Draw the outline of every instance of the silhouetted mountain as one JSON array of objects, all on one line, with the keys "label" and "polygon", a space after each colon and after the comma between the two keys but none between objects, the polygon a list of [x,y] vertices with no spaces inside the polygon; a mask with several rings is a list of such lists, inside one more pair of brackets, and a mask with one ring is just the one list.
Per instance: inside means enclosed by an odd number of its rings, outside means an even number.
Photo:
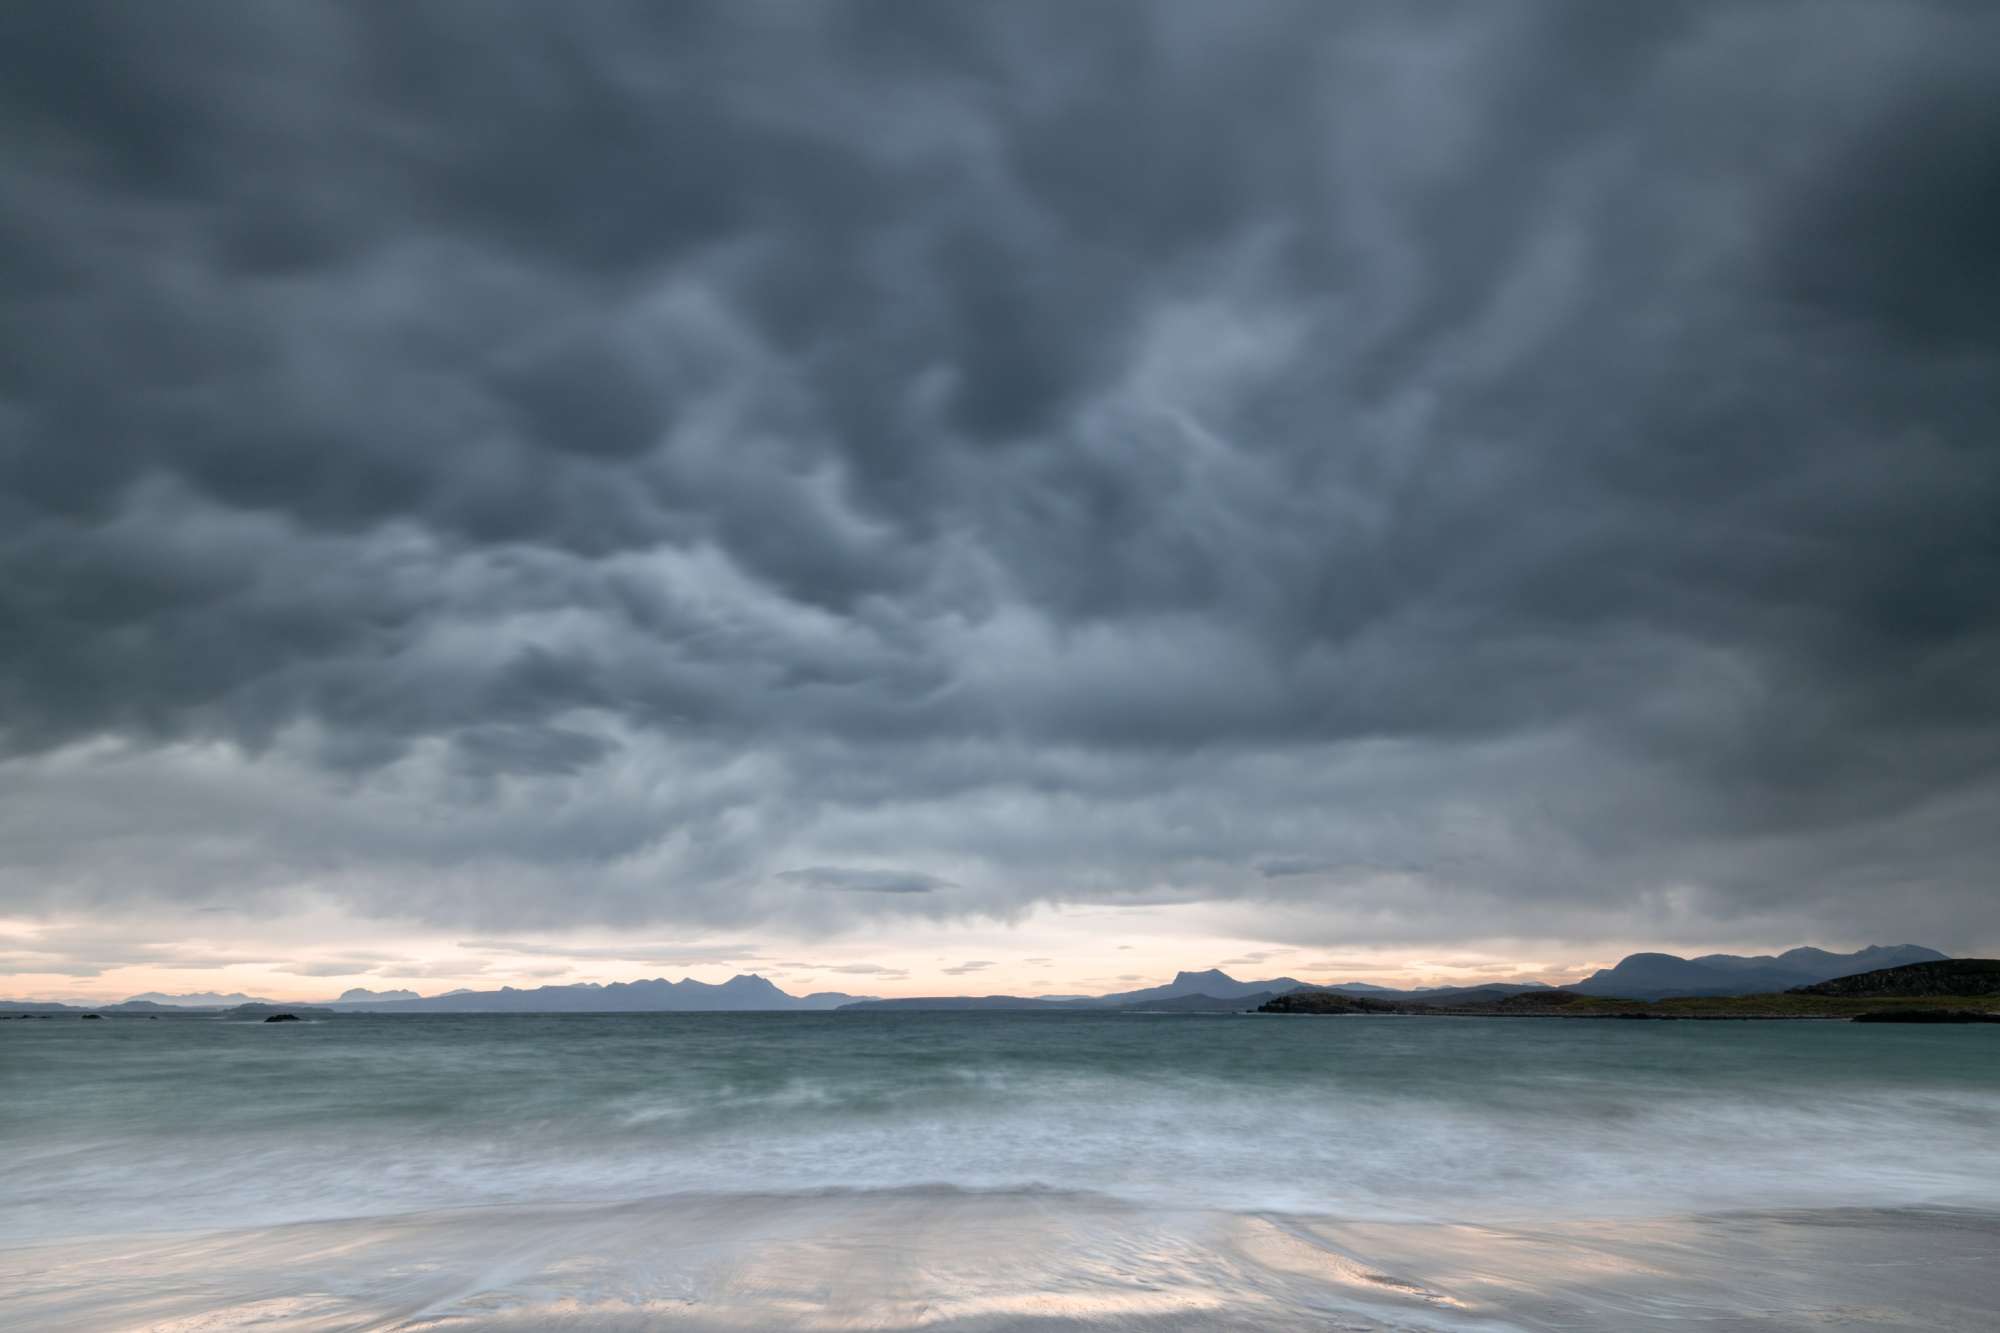
[{"label": "silhouetted mountain", "polygon": [[[1660,953],[1635,954],[1569,988],[1581,994],[1647,999],[1671,996],[1718,996],[1777,992],[1806,983],[1897,964],[1944,958],[1943,954],[1917,946],[1872,946],[1846,955],[1803,947],[1773,956],[1708,955],[1696,961]],[[1203,971],[1181,971],[1165,985],[1103,995],[1080,1003],[1105,1008],[1160,1008],[1183,998],[1214,1003],[1309,990],[1421,1005],[1481,1003],[1551,989],[1541,982],[1519,981],[1401,990],[1368,983],[1317,985],[1289,977],[1241,982],[1217,968]],[[1049,997],[1036,1001],[1016,996],[932,997],[896,1005],[937,1009],[1063,1009],[1080,1002]]]},{"label": "silhouetted mountain", "polygon": [[1242,982],[1217,969],[1178,972],[1172,983],[1094,997],[1043,996],[1030,998],[1012,995],[929,997],[868,1002],[843,1006],[849,1010],[888,1008],[944,1010],[1000,1009],[1013,1010],[1069,1010],[1081,1008],[1160,1012],[1223,1012],[1253,1009],[1272,997],[1302,990],[1322,991],[1425,1004],[1491,999],[1530,990],[1549,989],[1541,982],[1513,982],[1470,987],[1445,987],[1406,991],[1365,983],[1320,986],[1290,978]]},{"label": "silhouetted mountain", "polygon": [[1948,956],[1934,950],[1912,945],[1886,946],[1867,946],[1850,954],[1839,954],[1812,947],[1798,947],[1778,955],[1744,956],[1717,954],[1700,956],[1690,960],[1698,964],[1733,971],[1758,971],[1774,973],[1792,973],[1818,981],[1863,971],[1884,969],[1917,962],[1942,960]]},{"label": "silhouetted mountain", "polygon": [[[1636,998],[1685,994],[1723,994],[1737,986],[1740,979],[1750,977],[1749,971],[1729,972],[1672,955],[1651,952],[1629,955],[1611,969],[1601,969],[1585,980],[1568,988],[1579,993]],[[1772,988],[1752,986],[1752,990]]]},{"label": "silhouetted mountain", "polygon": [[[794,997],[759,975],[740,975],[720,984],[662,979],[475,991],[462,989],[423,998],[410,991],[348,990],[333,1005],[347,1012],[611,1012],[822,1011],[835,1009],[1028,1010],[1066,1011],[1095,1009],[1203,1012],[1255,1007],[1272,998],[1307,990],[1422,1006],[1482,1004],[1516,995],[1550,990],[1543,983],[1522,981],[1402,990],[1360,981],[1319,986],[1288,977],[1241,982],[1219,969],[1180,972],[1167,984],[1093,997],[949,996],[882,1000],[829,991]],[[1872,946],[1844,955],[1806,946],[1775,955],[1745,956],[1718,954],[1689,959],[1662,953],[1636,953],[1566,989],[1584,995],[1641,999],[1767,994],[1911,964],[1951,961],[1937,951],[1913,945]],[[183,1010],[276,1002],[205,992],[179,995],[147,993],[106,1011],[161,1005]],[[66,1012],[69,1005],[0,1003],[14,1012]]]},{"label": "silhouetted mountain", "polygon": [[1245,982],[1236,980],[1217,968],[1199,972],[1182,971],[1168,984],[1131,991],[1107,994],[1097,998],[1097,1004],[1122,1005],[1160,1001],[1183,995],[1205,995],[1218,1000],[1250,995],[1266,991],[1279,994],[1306,987],[1308,983],[1289,978]]},{"label": "silhouetted mountain", "polygon": [[1902,964],[1944,960],[1946,955],[1915,945],[1871,946],[1845,955],[1812,948],[1798,948],[1777,956],[1708,955],[1692,960],[1664,953],[1636,953],[1568,988],[1582,994],[1652,1000],[1676,996],[1719,996],[1769,993]]},{"label": "silhouetted mountain", "polygon": [[792,997],[761,976],[740,975],[717,985],[686,979],[679,982],[656,979],[604,984],[589,983],[521,989],[504,987],[496,991],[463,991],[412,1000],[372,1001],[355,1006],[366,1012],[641,1012],[764,1011],[828,1010],[866,998],[822,991],[806,997]]},{"label": "silhouetted mountain", "polygon": [[1201,972],[1180,971],[1172,982],[1165,985],[1097,997],[1096,1004],[1113,1005],[1151,1004],[1181,996],[1204,995],[1214,999],[1245,997],[1267,992],[1276,996],[1303,989],[1399,1000],[1442,1000],[1475,991],[1511,994],[1526,990],[1547,989],[1544,982],[1485,983],[1475,986],[1455,986],[1400,990],[1371,983],[1355,982],[1321,985],[1287,977],[1255,981],[1239,981],[1216,968]]}]

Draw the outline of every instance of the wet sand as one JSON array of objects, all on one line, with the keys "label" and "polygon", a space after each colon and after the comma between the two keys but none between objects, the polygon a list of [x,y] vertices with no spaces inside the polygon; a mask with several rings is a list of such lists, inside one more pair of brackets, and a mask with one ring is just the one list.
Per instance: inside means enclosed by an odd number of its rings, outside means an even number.
[{"label": "wet sand", "polygon": [[1811,1329],[1990,1330],[2000,1322],[2000,1215],[1958,1210],[1826,1210],[1498,1227],[1139,1208],[1078,1194],[912,1191],[796,1196],[677,1196],[614,1206],[479,1209],[300,1224],[266,1229],[110,1237],[0,1250],[0,1323],[13,1330],[444,1329],[894,1330],[1344,1330]]}]

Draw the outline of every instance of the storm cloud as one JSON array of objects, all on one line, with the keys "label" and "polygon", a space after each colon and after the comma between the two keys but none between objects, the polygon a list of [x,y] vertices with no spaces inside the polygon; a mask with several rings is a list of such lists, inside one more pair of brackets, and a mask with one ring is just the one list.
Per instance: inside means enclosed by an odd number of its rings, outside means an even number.
[{"label": "storm cloud", "polygon": [[2000,13],[1970,3],[1602,4],[260,5],[15,5],[0,15],[0,907],[17,914],[326,901],[353,915],[496,933],[596,924],[819,933],[910,918],[1014,917],[1042,902],[1233,902],[1303,945],[1505,936],[2000,946],[2000,452],[2000,104],[1992,96]]}]

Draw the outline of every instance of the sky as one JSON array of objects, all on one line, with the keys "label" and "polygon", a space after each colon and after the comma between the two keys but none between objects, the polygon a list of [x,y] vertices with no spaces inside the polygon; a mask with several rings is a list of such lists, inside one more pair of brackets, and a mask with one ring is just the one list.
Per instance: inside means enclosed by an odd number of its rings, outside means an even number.
[{"label": "sky", "polygon": [[422,990],[760,971],[793,991],[1062,993],[1124,989],[1189,968],[1375,982],[1572,975],[1625,954],[1917,942],[1957,954],[2000,953],[2000,8],[1985,3],[1390,3],[626,4],[76,4],[0,11],[0,994],[97,997],[210,989],[309,999],[357,986]]}]

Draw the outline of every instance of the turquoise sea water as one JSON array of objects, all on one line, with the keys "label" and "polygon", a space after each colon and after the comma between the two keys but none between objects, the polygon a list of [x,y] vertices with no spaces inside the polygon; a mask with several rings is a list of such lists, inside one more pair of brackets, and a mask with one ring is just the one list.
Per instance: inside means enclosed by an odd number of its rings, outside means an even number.
[{"label": "turquoise sea water", "polygon": [[1238,1212],[1270,1210],[1356,1219],[1506,1220],[1649,1216],[1746,1208],[2000,1206],[2000,1029],[1863,1027],[1841,1023],[1675,1023],[1244,1016],[881,1013],[858,1015],[376,1016],[276,1025],[195,1018],[0,1023],[0,1238],[16,1242],[116,1232],[251,1225],[493,1204],[620,1202],[682,1193],[768,1195],[941,1186],[972,1190],[1052,1190]]}]

